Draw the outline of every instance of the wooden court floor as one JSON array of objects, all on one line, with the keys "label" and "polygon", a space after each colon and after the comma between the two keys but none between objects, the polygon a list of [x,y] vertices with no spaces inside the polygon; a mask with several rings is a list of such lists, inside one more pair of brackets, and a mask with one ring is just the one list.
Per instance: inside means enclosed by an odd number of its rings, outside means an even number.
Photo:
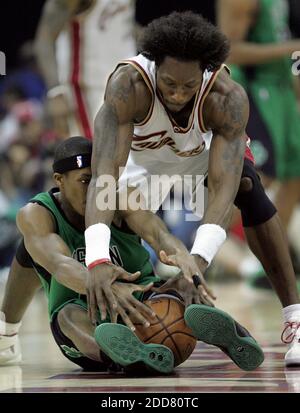
[{"label": "wooden court floor", "polygon": [[285,369],[283,361],[285,351],[285,347],[280,341],[282,325],[282,315],[278,300],[273,293],[251,289],[241,281],[228,284],[217,284],[213,285],[218,298],[217,303],[218,307],[228,312],[249,330],[262,346],[265,353],[265,360],[261,367],[251,372],[245,372],[236,367],[230,359],[217,348],[199,343],[191,357],[183,364],[175,369],[173,375],[161,377],[127,377],[121,373],[114,375],[106,373],[86,373],[63,357],[53,340],[48,324],[46,302],[42,292],[38,294],[28,311],[24,319],[21,331],[21,342],[23,354],[23,361],[19,366],[0,367],[0,392],[9,393],[17,392],[21,393],[90,392],[96,393],[133,392],[153,393],[157,392],[180,393],[188,392],[257,393],[300,393],[300,369]]}]

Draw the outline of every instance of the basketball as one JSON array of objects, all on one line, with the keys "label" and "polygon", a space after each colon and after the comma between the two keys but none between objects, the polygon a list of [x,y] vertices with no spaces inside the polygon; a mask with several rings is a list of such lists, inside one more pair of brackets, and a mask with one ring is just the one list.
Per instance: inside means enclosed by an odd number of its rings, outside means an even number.
[{"label": "basketball", "polygon": [[171,349],[174,355],[174,366],[177,366],[185,361],[192,353],[196,345],[196,338],[193,336],[192,331],[186,324],[184,318],[184,313],[185,307],[178,299],[165,297],[156,297],[143,303],[152,308],[156,315],[155,319],[148,328],[147,328],[140,324],[135,324],[136,330],[136,335],[145,343],[152,343],[164,345]]}]

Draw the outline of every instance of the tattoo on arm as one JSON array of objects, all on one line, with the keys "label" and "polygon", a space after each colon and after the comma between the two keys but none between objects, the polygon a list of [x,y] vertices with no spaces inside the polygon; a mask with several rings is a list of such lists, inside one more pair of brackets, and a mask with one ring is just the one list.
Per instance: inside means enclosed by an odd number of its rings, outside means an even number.
[{"label": "tattoo on arm", "polygon": [[247,98],[240,88],[237,90],[232,92],[226,96],[222,103],[222,108],[223,118],[219,132],[223,135],[234,138],[235,137],[241,137],[245,130],[246,124],[248,120],[248,105]]},{"label": "tattoo on arm", "polygon": [[116,82],[112,82],[110,86],[110,90],[113,102],[114,101],[118,100],[126,104],[128,103],[129,96],[132,93],[133,85],[129,78],[128,81]]},{"label": "tattoo on arm", "polygon": [[224,150],[222,154],[222,162],[225,172],[233,174],[237,176],[240,175],[240,167],[243,161],[244,155],[244,145],[241,145],[242,141],[238,139],[235,139],[227,145]]},{"label": "tattoo on arm", "polygon": [[248,104],[247,97],[242,88],[237,87],[222,100],[219,105],[219,116],[217,120],[218,126],[214,128],[214,133],[215,137],[212,143],[211,160],[210,165],[212,178],[215,183],[215,189],[217,186],[219,191],[224,184],[224,180],[227,175],[230,182],[236,181],[234,187],[239,184],[245,151],[246,139],[245,129],[248,118]]},{"label": "tattoo on arm", "polygon": [[214,137],[211,144],[209,163],[208,184],[208,205],[204,217],[203,222],[210,223],[217,223],[226,228],[230,220],[232,211],[233,203],[239,186],[243,164],[246,143],[245,134],[245,129],[248,117],[248,103],[243,90],[238,87],[237,90],[225,97],[221,102],[218,102],[218,112],[219,116],[215,116],[217,127],[213,128],[214,133]]},{"label": "tattoo on arm", "polygon": [[97,159],[102,158],[100,159],[105,159],[114,160],[117,143],[118,127],[118,118],[116,109],[114,105],[107,103],[105,103],[100,110],[95,120],[95,130],[97,138],[94,142],[93,158],[95,158],[91,164],[98,164]]},{"label": "tattoo on arm", "polygon": [[95,119],[95,135],[92,165],[98,165],[97,171],[108,171],[104,173],[112,173],[116,176],[117,171],[112,170],[115,167],[125,166],[130,148],[133,132],[133,121],[135,109],[135,95],[134,86],[129,75],[125,71],[121,71],[110,79],[106,90],[105,101]]}]

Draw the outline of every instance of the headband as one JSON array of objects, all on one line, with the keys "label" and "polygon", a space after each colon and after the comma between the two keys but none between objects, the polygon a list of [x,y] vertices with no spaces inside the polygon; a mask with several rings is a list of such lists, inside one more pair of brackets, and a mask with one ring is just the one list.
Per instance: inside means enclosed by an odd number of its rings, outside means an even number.
[{"label": "headband", "polygon": [[61,173],[61,174],[66,172],[68,171],[80,169],[88,167],[92,166],[91,165],[91,153],[89,154],[76,155],[63,159],[59,160],[53,163],[53,172]]}]

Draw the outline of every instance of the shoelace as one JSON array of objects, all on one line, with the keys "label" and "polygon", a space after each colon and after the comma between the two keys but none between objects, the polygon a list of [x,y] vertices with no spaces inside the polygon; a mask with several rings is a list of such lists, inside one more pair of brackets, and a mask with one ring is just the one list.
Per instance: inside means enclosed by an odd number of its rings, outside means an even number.
[{"label": "shoelace", "polygon": [[[297,334],[297,332],[300,327],[300,322],[285,322],[285,327],[282,333],[281,338],[282,342],[286,344],[288,344],[292,343]],[[283,336],[288,333],[287,332],[290,328],[289,334],[285,337]],[[299,339],[300,341],[300,336]]]}]

